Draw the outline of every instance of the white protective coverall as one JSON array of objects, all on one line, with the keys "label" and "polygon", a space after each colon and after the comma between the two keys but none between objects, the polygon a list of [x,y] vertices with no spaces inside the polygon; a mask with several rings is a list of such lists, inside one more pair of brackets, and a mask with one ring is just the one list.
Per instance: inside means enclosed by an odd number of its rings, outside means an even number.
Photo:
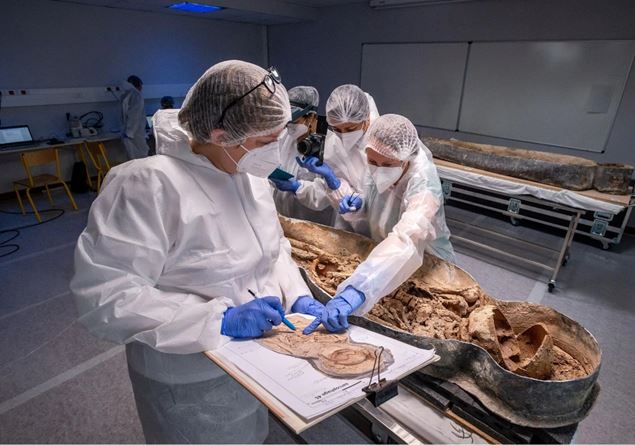
[{"label": "white protective coverall", "polygon": [[187,135],[178,123],[178,110],[161,110],[154,115],[154,126],[158,156],[126,163],[112,169],[107,176],[101,193],[93,203],[86,228],[79,238],[75,253],[75,274],[71,283],[81,321],[95,335],[117,343],[126,343],[131,378],[147,441],[169,438],[170,442],[262,442],[268,433],[267,411],[259,402],[200,352],[221,347],[231,339],[220,334],[222,316],[227,308],[252,301],[248,288],[260,295],[280,296],[285,310],[289,310],[298,297],[311,294],[291,257],[290,246],[279,224],[268,180],[241,173],[230,175],[215,168],[208,159],[191,151]]},{"label": "white protective coverall", "polygon": [[148,156],[149,147],[146,141],[146,118],[143,98],[140,92],[133,85],[128,82],[124,82],[124,86],[125,92],[121,98],[122,116],[122,140],[129,159],[136,159]]},{"label": "white protective coverall", "polygon": [[[354,146],[347,150],[338,135],[329,130],[326,135],[324,160],[331,168],[341,182],[340,188],[332,191],[321,176],[313,181],[300,181],[301,185],[296,193],[296,197],[303,205],[312,209],[320,210],[330,206],[334,209],[331,226],[346,230],[352,230],[350,225],[337,211],[339,200],[345,194],[356,192],[361,193],[364,188],[364,183],[368,170],[365,151],[365,137],[360,138]],[[369,101],[370,111],[370,122],[372,123],[379,115],[375,102],[371,95],[365,93]]]},{"label": "white protective coverall", "polygon": [[423,264],[424,250],[455,264],[454,252],[450,240],[450,232],[445,221],[441,183],[429,150],[419,140],[419,150],[410,163],[407,171],[397,184],[380,194],[369,174],[366,178],[363,194],[364,204],[360,211],[342,215],[353,227],[355,232],[369,237],[379,243],[365,260],[356,269],[352,275],[338,286],[338,293],[350,285],[365,293],[365,301],[354,313],[361,316],[369,311],[378,300],[392,292],[410,277]]},{"label": "white protective coverall", "polygon": [[[318,223],[328,225],[332,223],[334,210],[327,198],[326,193],[326,183],[323,187],[312,187],[306,192],[314,194],[312,198],[304,198],[311,202],[315,202],[322,203],[321,209],[314,206],[310,208],[303,204],[294,193],[280,190],[274,189],[274,199],[279,213],[285,216],[289,217]],[[281,144],[281,164],[280,168],[293,175],[301,184],[300,189],[302,189],[302,184],[307,182],[318,181],[324,182],[321,177],[299,166],[295,158],[301,156],[297,149],[297,138],[301,135],[295,134],[290,128],[289,132]]]}]

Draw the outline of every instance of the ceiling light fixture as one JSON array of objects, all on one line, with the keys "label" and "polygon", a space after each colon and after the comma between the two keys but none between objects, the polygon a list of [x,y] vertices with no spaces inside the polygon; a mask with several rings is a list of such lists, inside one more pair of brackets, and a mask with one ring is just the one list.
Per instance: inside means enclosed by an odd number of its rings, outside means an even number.
[{"label": "ceiling light fixture", "polygon": [[170,9],[188,12],[199,13],[204,13],[215,12],[226,8],[218,6],[203,4],[187,2],[182,2],[180,3],[176,3],[167,7]]}]

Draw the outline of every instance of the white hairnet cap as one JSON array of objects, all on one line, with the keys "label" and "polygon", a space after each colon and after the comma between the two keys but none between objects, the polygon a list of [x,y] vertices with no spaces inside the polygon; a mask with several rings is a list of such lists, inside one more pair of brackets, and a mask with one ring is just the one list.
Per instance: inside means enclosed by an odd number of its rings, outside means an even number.
[{"label": "white hairnet cap", "polygon": [[303,108],[310,106],[318,107],[319,103],[319,94],[317,89],[311,86],[297,86],[288,90],[289,100],[292,106],[297,106]]},{"label": "white hairnet cap", "polygon": [[420,143],[416,128],[408,119],[403,116],[395,114],[387,114],[379,117],[372,123],[367,133],[367,138],[366,145],[385,157],[402,161],[408,159],[417,153]]},{"label": "white hairnet cap", "polygon": [[350,84],[340,86],[333,90],[326,103],[326,113],[327,123],[331,125],[336,125],[346,123],[360,123],[370,119],[370,106],[366,94],[358,86]]},{"label": "white hairnet cap", "polygon": [[319,102],[319,94],[316,88],[309,86],[297,86],[288,90],[289,99],[291,107],[291,111],[292,115],[291,120],[294,121],[299,118],[306,115],[311,112],[317,114]]},{"label": "white hairnet cap", "polygon": [[[179,113],[179,122],[198,142],[229,146],[241,144],[248,138],[268,135],[284,128],[290,119],[290,108],[287,92],[283,85],[275,83],[275,92],[271,93],[267,87],[263,84],[231,106],[225,113],[222,123],[219,121],[224,109],[238,98],[263,81],[268,71],[254,64],[237,60],[231,60],[218,63],[207,70],[189,90]],[[221,132],[211,132],[218,129],[225,130]]]}]

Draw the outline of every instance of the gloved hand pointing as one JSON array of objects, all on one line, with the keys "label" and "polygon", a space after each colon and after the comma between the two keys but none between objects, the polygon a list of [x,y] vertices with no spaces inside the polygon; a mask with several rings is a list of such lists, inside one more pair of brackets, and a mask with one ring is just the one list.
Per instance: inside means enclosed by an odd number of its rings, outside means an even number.
[{"label": "gloved hand pointing", "polygon": [[282,180],[270,178],[270,181],[272,181],[278,190],[289,192],[296,193],[300,186],[300,182],[294,178],[291,178],[287,180]]},{"label": "gloved hand pointing", "polygon": [[[325,306],[320,302],[309,296],[300,296],[296,301],[292,307],[290,311],[297,313],[301,313],[313,316],[317,318],[322,316],[323,311],[325,310]],[[307,326],[303,331],[304,334],[310,333]]]},{"label": "gloved hand pointing", "polygon": [[322,165],[317,165],[319,162],[319,158],[312,156],[307,158],[303,159],[296,157],[296,160],[300,167],[304,168],[314,173],[322,176],[325,180],[330,189],[336,190],[340,187],[341,182],[336,176],[334,172],[329,165],[325,162],[322,163]]},{"label": "gloved hand pointing", "polygon": [[365,301],[365,295],[360,291],[349,285],[339,294],[327,303],[321,315],[314,320],[302,333],[308,335],[317,329],[322,323],[329,332],[336,332],[344,330],[349,327],[348,320],[348,316]]},{"label": "gloved hand pointing", "polygon": [[363,200],[359,195],[355,194],[356,195],[345,195],[339,202],[339,214],[345,214],[351,212],[355,212],[359,211],[363,204]]},{"label": "gloved hand pointing", "polygon": [[251,338],[260,337],[265,332],[271,330],[274,325],[279,325],[282,321],[282,317],[284,314],[284,309],[278,297],[269,296],[259,298],[239,306],[227,309],[223,317],[221,327],[221,334],[236,338]]}]

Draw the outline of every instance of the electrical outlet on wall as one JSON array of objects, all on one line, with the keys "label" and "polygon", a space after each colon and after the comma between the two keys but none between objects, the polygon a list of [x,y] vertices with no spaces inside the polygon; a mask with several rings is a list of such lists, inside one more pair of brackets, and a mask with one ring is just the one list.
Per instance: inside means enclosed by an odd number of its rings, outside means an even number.
[{"label": "electrical outlet on wall", "polygon": [[5,90],[1,90],[0,93],[4,96],[16,96],[25,95],[29,94],[29,90],[25,89],[7,89]]}]

